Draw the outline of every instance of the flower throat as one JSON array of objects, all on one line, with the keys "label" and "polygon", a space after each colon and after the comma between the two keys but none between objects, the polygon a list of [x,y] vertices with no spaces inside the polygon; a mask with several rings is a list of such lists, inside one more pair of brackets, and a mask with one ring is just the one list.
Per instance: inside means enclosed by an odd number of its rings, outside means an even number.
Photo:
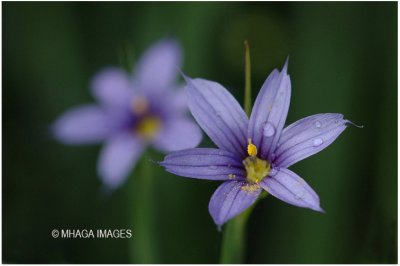
[{"label": "flower throat", "polygon": [[150,114],[149,109],[149,104],[147,100],[143,97],[137,97],[132,101],[131,106],[131,112],[140,119],[133,129],[142,139],[147,140],[152,140],[157,134],[161,127],[161,119],[154,115]]},{"label": "flower throat", "polygon": [[246,170],[246,180],[250,183],[258,183],[266,177],[267,177],[271,169],[271,167],[270,163],[257,157],[257,147],[252,143],[251,139],[248,139],[248,141],[247,152],[249,156],[245,159],[242,162]]}]

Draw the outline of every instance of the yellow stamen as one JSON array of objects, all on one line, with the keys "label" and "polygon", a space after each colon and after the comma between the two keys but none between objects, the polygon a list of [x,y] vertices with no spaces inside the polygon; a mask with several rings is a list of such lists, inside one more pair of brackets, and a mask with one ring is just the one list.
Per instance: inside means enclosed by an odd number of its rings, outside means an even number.
[{"label": "yellow stamen", "polygon": [[257,148],[253,143],[252,145],[252,141],[249,137],[248,142],[247,151],[249,155],[249,156],[253,156],[253,157],[257,155]]},{"label": "yellow stamen", "polygon": [[243,165],[245,166],[246,172],[246,180],[250,183],[256,184],[258,183],[266,177],[267,177],[271,169],[271,165],[266,161],[259,158],[252,156],[250,156],[243,160]]},{"label": "yellow stamen", "polygon": [[247,184],[243,186],[242,185],[241,189],[247,192],[251,193],[259,189],[260,187],[260,185],[258,184]]},{"label": "yellow stamen", "polygon": [[159,130],[161,126],[161,121],[158,117],[150,116],[142,119],[135,128],[136,133],[142,138],[147,140],[151,140],[156,134]]}]

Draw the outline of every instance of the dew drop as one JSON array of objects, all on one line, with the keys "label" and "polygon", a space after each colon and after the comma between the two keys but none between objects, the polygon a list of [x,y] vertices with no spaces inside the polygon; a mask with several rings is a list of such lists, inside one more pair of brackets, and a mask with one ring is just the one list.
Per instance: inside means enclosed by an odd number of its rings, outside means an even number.
[{"label": "dew drop", "polygon": [[265,137],[272,137],[275,133],[275,129],[273,125],[269,123],[266,123],[263,129],[263,133]]},{"label": "dew drop", "polygon": [[305,195],[305,191],[304,190],[300,190],[299,192],[295,194],[295,198],[298,199],[303,199]]},{"label": "dew drop", "polygon": [[218,111],[215,113],[217,117],[221,117],[222,116],[221,112]]},{"label": "dew drop", "polygon": [[313,146],[315,147],[320,146],[323,142],[324,141],[320,138],[316,138],[318,139],[314,139],[313,142]]},{"label": "dew drop", "polygon": [[315,127],[320,128],[322,126],[320,121],[317,121],[314,123]]},{"label": "dew drop", "polygon": [[274,177],[278,172],[279,171],[275,168],[272,168],[269,174],[270,177]]},{"label": "dew drop", "polygon": [[295,197],[297,200],[302,199],[303,195],[301,194],[296,194]]},{"label": "dew drop", "polygon": [[271,158],[272,162],[276,157],[276,154],[274,153],[271,154]]},{"label": "dew drop", "polygon": [[217,166],[216,165],[213,165],[209,166],[209,169],[214,170],[218,169],[217,168]]}]

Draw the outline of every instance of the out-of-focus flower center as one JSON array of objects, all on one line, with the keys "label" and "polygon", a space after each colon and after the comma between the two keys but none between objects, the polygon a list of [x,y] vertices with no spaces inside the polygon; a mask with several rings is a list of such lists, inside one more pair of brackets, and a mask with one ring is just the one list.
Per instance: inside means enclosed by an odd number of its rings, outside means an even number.
[{"label": "out-of-focus flower center", "polygon": [[247,151],[249,156],[244,160],[243,159],[243,164],[246,170],[246,179],[249,183],[253,183],[257,184],[258,183],[266,177],[267,177],[271,169],[271,166],[269,162],[261,159],[257,157],[257,148],[252,142],[250,138],[248,141]]},{"label": "out-of-focus flower center", "polygon": [[140,122],[136,125],[135,130],[135,131],[138,135],[144,139],[149,140],[153,139],[153,138],[159,130],[161,126],[161,121],[158,117],[152,116],[149,116],[142,118]]},{"label": "out-of-focus flower center", "polygon": [[148,112],[149,106],[148,102],[144,97],[138,96],[133,99],[131,103],[131,108],[133,113],[138,116],[143,115]]},{"label": "out-of-focus flower center", "polygon": [[148,140],[152,140],[161,127],[161,119],[154,115],[149,112],[149,103],[145,97],[138,96],[133,99],[131,103],[131,109],[133,114],[138,118],[138,122],[135,124],[134,129],[135,133],[143,139]]}]

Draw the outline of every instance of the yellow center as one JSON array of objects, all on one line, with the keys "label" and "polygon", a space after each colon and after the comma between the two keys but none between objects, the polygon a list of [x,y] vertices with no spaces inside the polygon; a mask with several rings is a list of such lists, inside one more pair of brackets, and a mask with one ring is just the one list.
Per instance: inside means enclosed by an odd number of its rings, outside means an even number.
[{"label": "yellow center", "polygon": [[246,172],[246,179],[249,183],[253,183],[257,184],[258,183],[266,177],[269,173],[271,169],[271,167],[270,163],[257,157],[257,148],[251,141],[251,139],[248,139],[248,143],[247,151],[249,156],[244,160],[243,161],[243,165],[245,166]]},{"label": "yellow center", "polygon": [[147,140],[151,140],[159,130],[161,126],[161,120],[158,118],[154,116],[149,116],[144,118],[137,124],[137,125],[135,129],[136,133],[142,138]]}]

